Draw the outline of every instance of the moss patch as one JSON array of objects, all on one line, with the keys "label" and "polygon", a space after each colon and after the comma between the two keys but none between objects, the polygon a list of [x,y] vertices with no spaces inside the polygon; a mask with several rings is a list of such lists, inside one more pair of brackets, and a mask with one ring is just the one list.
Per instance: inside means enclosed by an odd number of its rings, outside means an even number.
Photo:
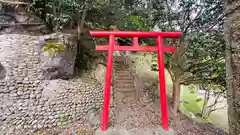
[{"label": "moss patch", "polygon": [[55,42],[47,42],[44,47],[44,51],[49,52],[50,56],[53,56],[57,53],[66,51],[65,50],[65,46],[62,44]]}]

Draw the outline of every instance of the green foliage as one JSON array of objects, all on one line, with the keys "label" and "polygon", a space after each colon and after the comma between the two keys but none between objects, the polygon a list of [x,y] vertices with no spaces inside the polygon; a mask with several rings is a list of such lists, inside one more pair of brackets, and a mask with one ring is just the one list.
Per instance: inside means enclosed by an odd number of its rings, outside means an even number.
[{"label": "green foliage", "polygon": [[[174,75],[177,71],[181,73],[181,84],[202,83],[215,83],[225,86],[225,79],[224,52],[223,30],[222,26],[223,18],[221,18],[222,14],[223,2],[219,0],[206,0],[202,1],[192,0],[169,0],[163,1],[155,0],[143,2],[138,0],[77,0],[79,1],[73,0],[33,0],[29,7],[30,10],[36,13],[55,29],[60,29],[67,25],[75,24],[75,25],[82,21],[82,17],[85,10],[87,15],[83,22],[92,28],[90,29],[103,30],[107,30],[110,23],[111,24],[117,24],[120,30],[155,31],[180,31],[184,34],[181,40],[185,49],[181,57],[180,63],[177,59],[175,53],[165,53],[165,61],[166,67],[172,74],[174,80]],[[172,46],[175,45],[179,50],[180,44],[179,40],[171,40],[164,40],[164,44]],[[140,39],[140,45],[155,45],[155,39]],[[157,71],[157,57],[155,53],[152,63],[152,70]],[[51,55],[54,55],[52,49],[47,49]]]},{"label": "green foliage", "polygon": [[54,29],[59,29],[65,24],[69,24],[72,20],[76,13],[79,13],[79,11],[83,10],[83,6],[84,4],[82,0],[81,1],[57,0],[44,1],[42,0],[32,0],[32,2],[29,8],[36,13],[37,12],[47,24],[52,25],[50,26]]},{"label": "green foliage", "polygon": [[151,28],[151,21],[147,18],[141,17],[143,16],[135,15],[130,15],[125,17],[121,20],[120,29],[127,30],[134,30],[149,31]]},{"label": "green foliage", "polygon": [[[185,72],[191,73],[192,74],[189,78],[184,78],[185,83],[197,82],[200,83],[213,83],[223,85],[221,86],[226,86],[225,77],[226,70],[225,69],[225,64],[224,57],[225,59],[224,52],[224,44],[223,40],[219,39],[215,39],[215,37],[213,36],[197,35],[199,36],[194,36],[192,37],[188,40],[190,45],[188,46],[188,50],[184,55],[183,59],[185,64],[183,67]],[[217,36],[221,37],[221,34]]]},{"label": "green foliage", "polygon": [[176,73],[180,73],[181,77],[181,84],[202,83],[210,83],[221,84],[222,86],[226,86],[225,79],[225,71],[224,52],[225,48],[224,47],[225,43],[223,37],[223,25],[222,27],[223,19],[223,10],[223,1],[217,0],[210,1],[210,0],[199,1],[195,0],[172,0],[160,1],[154,0],[153,2],[154,4],[152,10],[155,22],[161,31],[180,31],[183,33],[183,37],[179,40],[167,39],[169,40],[164,40],[164,44],[174,46],[176,46],[178,50],[181,48],[181,52],[179,51],[172,53],[165,53],[165,60],[166,68],[171,72],[173,81]]},{"label": "green foliage", "polygon": [[38,129],[37,134],[38,135],[40,135],[40,131]]},{"label": "green foliage", "polygon": [[198,102],[198,101],[195,100],[198,99],[198,96],[196,92],[191,92],[193,91],[197,91],[195,90],[191,90],[193,89],[188,86],[183,86],[183,90],[184,89],[182,92],[181,97],[181,106],[183,110],[183,111],[192,112],[194,114],[201,113],[201,107],[203,103],[203,101]]},{"label": "green foliage", "polygon": [[[151,31],[152,27],[153,27],[153,23],[148,14],[147,13],[149,12],[143,13],[142,14],[141,9],[139,12],[133,15],[131,14],[123,17],[119,22],[119,29],[122,30],[139,31]],[[153,44],[153,40],[148,38],[139,38],[139,44],[142,45],[142,46],[155,44],[155,41]]]},{"label": "green foliage", "polygon": [[60,122],[63,123],[67,121],[68,120],[68,116],[67,118],[65,111],[61,110],[60,115]]},{"label": "green foliage", "polygon": [[[75,25],[82,21],[83,21],[83,23],[87,24],[91,27],[104,29],[106,27],[110,24],[116,21],[120,17],[125,14],[122,9],[124,5],[124,1],[118,1],[114,2],[106,0],[48,0],[50,1],[42,0],[31,0],[31,4],[29,6],[29,10],[37,14],[48,24],[48,26],[54,30],[61,30],[63,27],[71,25]],[[83,14],[85,14],[86,12],[86,17],[82,18]],[[117,12],[118,16],[114,16]]]},{"label": "green foliage", "polygon": [[15,90],[18,92],[24,92],[25,88],[24,90],[24,87],[19,87]]},{"label": "green foliage", "polygon": [[65,50],[65,46],[62,44],[57,43],[53,42],[47,42],[44,46],[44,51],[49,52],[50,56],[52,56],[52,57],[57,53],[64,52]]},{"label": "green foliage", "polygon": [[157,54],[155,53],[153,53],[153,59],[150,61],[152,62],[151,65],[151,71],[158,71],[158,65]]}]

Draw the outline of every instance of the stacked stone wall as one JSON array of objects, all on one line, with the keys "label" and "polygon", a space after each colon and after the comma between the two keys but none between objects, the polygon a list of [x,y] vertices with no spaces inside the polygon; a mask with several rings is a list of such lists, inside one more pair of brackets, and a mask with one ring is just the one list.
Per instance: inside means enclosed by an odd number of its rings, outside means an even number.
[{"label": "stacked stone wall", "polygon": [[14,132],[15,129],[18,130],[32,131],[44,128],[50,128],[82,119],[86,118],[89,111],[93,109],[97,109],[101,107],[103,100],[103,89],[101,84],[96,82],[92,83],[85,83],[82,79],[78,78],[67,80],[58,79],[52,80],[46,80],[44,74],[44,62],[41,60],[39,52],[39,37],[24,35],[10,34],[8,35],[0,35],[0,62],[1,66],[0,71],[1,75],[0,80],[0,134],[4,134]]}]

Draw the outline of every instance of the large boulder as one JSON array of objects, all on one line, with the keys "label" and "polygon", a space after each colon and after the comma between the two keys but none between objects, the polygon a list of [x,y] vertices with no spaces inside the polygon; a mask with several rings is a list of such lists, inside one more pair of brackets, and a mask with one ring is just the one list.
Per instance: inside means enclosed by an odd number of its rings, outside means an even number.
[{"label": "large boulder", "polygon": [[[64,79],[68,79],[72,76],[74,72],[74,68],[75,60],[77,53],[77,43],[74,37],[69,34],[54,33],[54,34],[42,36],[39,40],[39,48],[40,58],[43,63],[44,73],[44,79],[50,80],[53,79],[60,79],[58,78]],[[64,51],[55,52],[53,56],[47,51],[44,48],[49,42],[53,43],[60,44],[64,46]]]}]

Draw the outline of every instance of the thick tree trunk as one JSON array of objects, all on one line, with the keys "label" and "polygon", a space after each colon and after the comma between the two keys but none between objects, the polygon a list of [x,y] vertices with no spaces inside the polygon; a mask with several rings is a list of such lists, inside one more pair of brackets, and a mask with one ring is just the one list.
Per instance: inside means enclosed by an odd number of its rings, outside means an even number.
[{"label": "thick tree trunk", "polygon": [[178,44],[179,47],[178,50],[174,56],[173,61],[174,61],[172,66],[174,70],[174,74],[173,89],[173,114],[176,115],[178,114],[180,102],[180,94],[181,90],[180,85],[181,77],[183,74],[183,72],[181,68],[182,64],[182,57],[184,53],[185,43],[186,45],[184,38],[181,38]]},{"label": "thick tree trunk", "polygon": [[[225,26],[225,30],[226,50],[226,64],[227,74],[228,94],[228,109],[229,129],[229,133],[232,135],[240,135],[240,84],[240,41],[240,14],[240,10],[237,10],[231,14],[226,17],[224,28]],[[235,6],[240,4],[240,0],[234,0],[236,1],[229,0],[225,0],[225,11],[226,13],[230,11]]]},{"label": "thick tree trunk", "polygon": [[181,93],[180,86],[180,77],[176,76],[176,77],[173,83],[173,96],[172,94],[173,98],[173,114],[175,115],[179,114],[178,113],[180,102],[180,91]]},{"label": "thick tree trunk", "polygon": [[173,80],[172,94],[172,98],[171,96],[172,100],[171,98],[172,102],[171,100],[171,105],[174,105],[174,98],[176,94],[176,92],[175,88],[176,90],[175,86],[176,88],[175,83]]}]

